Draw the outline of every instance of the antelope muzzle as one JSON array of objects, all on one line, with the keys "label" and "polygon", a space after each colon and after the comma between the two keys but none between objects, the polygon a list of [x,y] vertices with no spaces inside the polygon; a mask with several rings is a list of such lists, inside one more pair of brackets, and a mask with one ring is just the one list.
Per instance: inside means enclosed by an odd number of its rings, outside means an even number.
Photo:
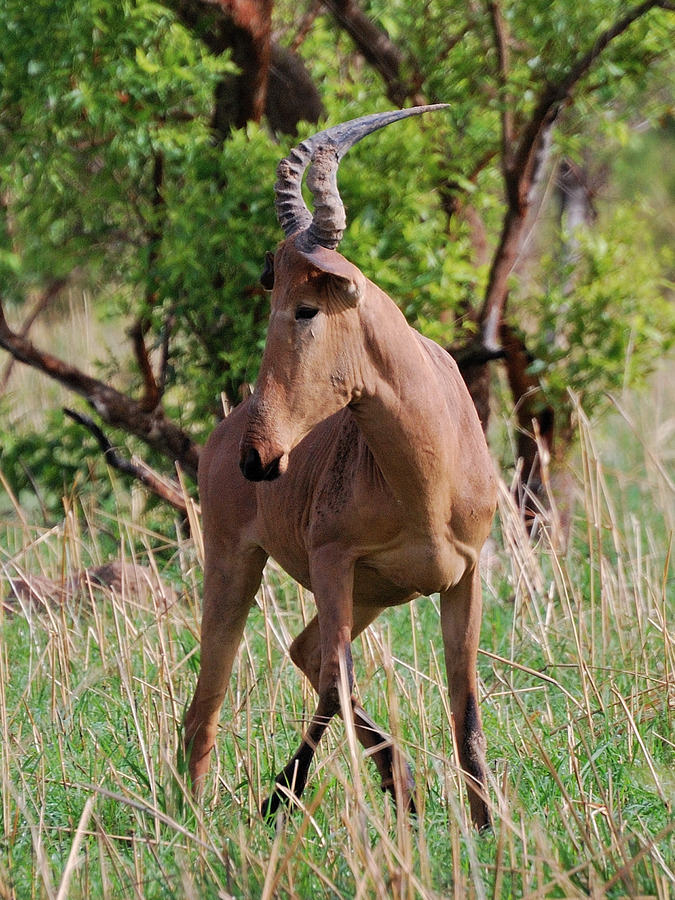
[{"label": "antelope muzzle", "polygon": [[282,464],[283,456],[279,456],[273,459],[268,463],[264,465],[257,449],[253,447],[242,448],[240,460],[240,468],[243,474],[248,480],[256,482],[263,481],[273,481],[283,473],[283,468]]}]

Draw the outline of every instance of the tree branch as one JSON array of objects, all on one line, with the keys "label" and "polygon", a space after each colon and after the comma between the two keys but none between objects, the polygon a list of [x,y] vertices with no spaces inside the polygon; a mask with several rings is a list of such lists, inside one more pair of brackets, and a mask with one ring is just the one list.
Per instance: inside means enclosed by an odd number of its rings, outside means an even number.
[{"label": "tree branch", "polygon": [[470,23],[468,22],[455,33],[447,36],[445,43],[439,54],[439,60],[445,60],[451,52],[461,41],[469,31],[471,27]]},{"label": "tree branch", "polygon": [[175,322],[175,317],[172,311],[167,317],[164,323],[161,336],[161,353],[159,367],[159,372],[158,385],[160,393],[163,397],[166,387],[167,373],[170,353],[169,348],[171,335]]},{"label": "tree branch", "polygon": [[487,348],[497,348],[499,341],[499,331],[508,295],[508,280],[519,253],[533,191],[547,156],[552,128],[562,106],[569,98],[573,90],[608,45],[651,9],[663,5],[659,0],[645,0],[600,34],[589,49],[575,60],[558,80],[545,86],[520,136],[517,148],[510,164],[503,166],[507,204],[500,240],[490,271],[485,297],[479,316],[482,340]]},{"label": "tree branch", "polygon": [[498,60],[498,71],[497,75],[500,89],[502,153],[502,166],[509,168],[513,147],[513,112],[510,106],[510,97],[508,91],[508,82],[510,67],[507,27],[503,18],[500,4],[495,0],[488,2]]},{"label": "tree branch", "polygon": [[544,449],[549,456],[553,454],[555,412],[542,393],[538,378],[528,372],[532,358],[521,336],[511,326],[504,323],[499,330],[505,358],[505,366],[518,426],[516,437],[517,446],[516,457],[521,460],[521,475],[515,490],[518,502],[529,530],[538,512],[538,504],[533,505],[532,500],[540,493],[542,474],[540,448]]},{"label": "tree branch", "polygon": [[177,482],[164,478],[156,472],[143,461],[134,457],[131,461],[124,458],[118,453],[100,427],[90,417],[68,408],[64,407],[63,412],[73,420],[87,429],[95,438],[108,464],[119,471],[138,480],[151,491],[183,514],[187,515],[187,505],[181,487]]},{"label": "tree branch", "polygon": [[150,358],[145,342],[145,336],[150,328],[150,322],[147,316],[141,315],[129,329],[128,334],[131,340],[134,354],[142,376],[144,385],[143,394],[139,402],[142,408],[148,411],[155,409],[160,401],[160,391],[154,375]]},{"label": "tree branch", "polygon": [[248,121],[260,122],[265,111],[271,54],[271,20],[272,0],[258,0],[251,2],[244,0],[163,0],[164,4],[175,11],[182,23],[200,38],[214,54],[219,55],[228,50],[240,73],[226,78],[217,88],[213,124],[214,131],[220,141],[225,140],[232,129],[243,128]]},{"label": "tree branch", "polygon": [[646,1],[632,8],[619,20],[599,34],[589,49],[574,62],[557,82],[547,84],[541,94],[538,102],[521,136],[513,164],[514,172],[532,176],[536,173],[527,173],[533,164],[533,151],[541,140],[542,131],[552,124],[564,102],[568,100],[573,90],[581,79],[586,75],[594,63],[611,42],[621,35],[636,21],[652,9],[662,6],[662,0],[644,0]]},{"label": "tree branch", "polygon": [[218,55],[229,49],[233,61],[241,71],[222,82],[217,90],[213,126],[219,139],[224,141],[232,128],[242,128],[249,121],[261,122],[265,107],[270,60],[271,39],[270,35],[272,0],[257,0],[251,3],[244,0],[163,0],[166,6],[174,10],[183,24],[197,35],[214,54]]},{"label": "tree branch", "polygon": [[271,39],[271,0],[161,0],[165,5],[174,11],[183,25],[196,35],[214,54],[219,55],[229,50],[240,72],[225,79],[217,88],[213,125],[218,140],[224,141],[232,129],[243,127],[247,121],[260,121],[264,112],[274,131],[294,135],[300,120],[316,122],[323,112],[320,96],[299,56]]},{"label": "tree branch", "polygon": [[294,54],[299,48],[307,36],[321,11],[322,4],[321,0],[313,0],[313,1],[301,19],[295,35],[287,48]]},{"label": "tree branch", "polygon": [[12,331],[7,323],[2,305],[0,300],[0,347],[8,351],[15,359],[40,371],[87,400],[97,412],[104,422],[132,434],[172,462],[178,461],[189,476],[196,480],[200,449],[188,433],[167,418],[161,408],[150,411],[144,410],[138,402],[77,368],[45,351],[40,350],[26,338]]},{"label": "tree branch", "polygon": [[[420,94],[424,78],[416,62],[412,58],[407,59],[386,33],[367,17],[354,0],[324,0],[324,4],[334,17],[337,22],[350,36],[364,57],[382,77],[385,83],[387,97],[398,106],[402,106],[406,100],[410,99],[417,103],[425,102]],[[403,76],[403,70],[406,63],[411,69],[411,76],[407,83]]]},{"label": "tree branch", "polygon": [[[67,282],[65,278],[57,278],[50,283],[40,296],[28,316],[23,323],[19,332],[20,336],[25,338],[36,320],[60,292]],[[4,393],[9,381],[16,360],[11,356],[4,370],[0,383],[0,394]]]},{"label": "tree branch", "polygon": [[602,54],[609,44],[622,34],[636,21],[653,8],[673,9],[673,5],[666,3],[662,0],[644,0],[644,2],[633,7],[619,20],[600,34],[593,43],[589,50],[570,67],[566,76],[559,81],[560,101],[566,99],[579,80],[585,76],[597,58]]},{"label": "tree branch", "polygon": [[151,326],[149,311],[157,303],[157,286],[156,267],[162,236],[162,230],[160,222],[160,212],[164,205],[162,190],[164,175],[164,161],[161,153],[153,151],[153,166],[152,215],[147,234],[148,254],[147,276],[145,296],[145,308],[128,332],[144,384],[143,396],[139,402],[143,409],[150,411],[157,407],[160,402],[162,392],[154,373],[145,341],[145,337]]}]

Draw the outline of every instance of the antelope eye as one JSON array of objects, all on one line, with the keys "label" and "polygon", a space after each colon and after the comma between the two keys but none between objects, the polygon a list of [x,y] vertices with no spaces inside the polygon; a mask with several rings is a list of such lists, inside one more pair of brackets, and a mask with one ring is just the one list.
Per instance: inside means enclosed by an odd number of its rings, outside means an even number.
[{"label": "antelope eye", "polygon": [[318,309],[316,308],[305,306],[299,306],[295,312],[295,320],[305,320],[314,318],[318,314]]}]

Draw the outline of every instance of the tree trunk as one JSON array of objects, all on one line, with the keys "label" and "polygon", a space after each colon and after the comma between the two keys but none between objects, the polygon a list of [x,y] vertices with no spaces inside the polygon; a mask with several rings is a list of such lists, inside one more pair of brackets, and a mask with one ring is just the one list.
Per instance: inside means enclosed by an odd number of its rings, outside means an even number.
[{"label": "tree trunk", "polygon": [[229,50],[239,72],[223,79],[217,88],[212,123],[218,142],[225,141],[231,130],[244,127],[248,121],[261,122],[264,113],[274,131],[294,135],[299,121],[317,122],[323,112],[320,96],[299,56],[275,43],[271,37],[271,20],[272,0],[212,0],[164,0],[165,5],[174,10],[184,25],[200,38],[213,53],[219,55]]},{"label": "tree trunk", "polygon": [[[506,359],[507,371],[522,436],[518,439],[522,463],[518,495],[531,500],[524,503],[525,516],[536,495],[532,488],[541,488],[542,462],[538,456],[532,430],[534,420],[549,457],[553,448],[554,417],[552,409],[541,403],[537,379],[527,372],[529,364],[524,344],[506,329],[510,347],[498,354],[505,332],[505,315],[509,289],[509,280],[521,250],[527,227],[529,209],[548,154],[553,126],[563,105],[570,102],[574,91],[598,58],[611,43],[651,9],[665,4],[659,0],[646,0],[626,11],[624,15],[594,38],[586,52],[581,53],[558,79],[544,84],[528,118],[518,130],[515,126],[514,109],[509,93],[509,38],[507,26],[497,2],[490,3],[498,68],[498,78],[502,91],[502,168],[506,206],[499,243],[493,257],[483,304],[477,317],[478,337],[455,354],[485,430],[489,422],[490,396],[489,360],[502,356]],[[563,446],[570,437],[562,435]]]}]

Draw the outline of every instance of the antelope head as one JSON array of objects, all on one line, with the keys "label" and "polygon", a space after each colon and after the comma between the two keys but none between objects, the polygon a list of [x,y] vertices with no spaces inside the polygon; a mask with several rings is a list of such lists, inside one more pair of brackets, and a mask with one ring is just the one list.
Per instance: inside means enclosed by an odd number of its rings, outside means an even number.
[{"label": "antelope head", "polygon": [[[305,140],[279,163],[275,188],[277,215],[286,237],[274,255],[268,253],[261,283],[272,292],[268,334],[256,388],[250,402],[248,421],[240,446],[240,466],[245,476],[252,481],[273,480],[287,470],[289,453],[318,423],[358,398],[362,387],[363,332],[362,317],[371,285],[357,267],[336,251],[346,227],[345,211],[337,187],[337,168],[342,157],[359,139],[398,120],[447,106],[438,104],[366,116],[325,130]],[[308,210],[301,193],[302,178],[307,169],[307,185],[314,199],[314,214]]]}]

